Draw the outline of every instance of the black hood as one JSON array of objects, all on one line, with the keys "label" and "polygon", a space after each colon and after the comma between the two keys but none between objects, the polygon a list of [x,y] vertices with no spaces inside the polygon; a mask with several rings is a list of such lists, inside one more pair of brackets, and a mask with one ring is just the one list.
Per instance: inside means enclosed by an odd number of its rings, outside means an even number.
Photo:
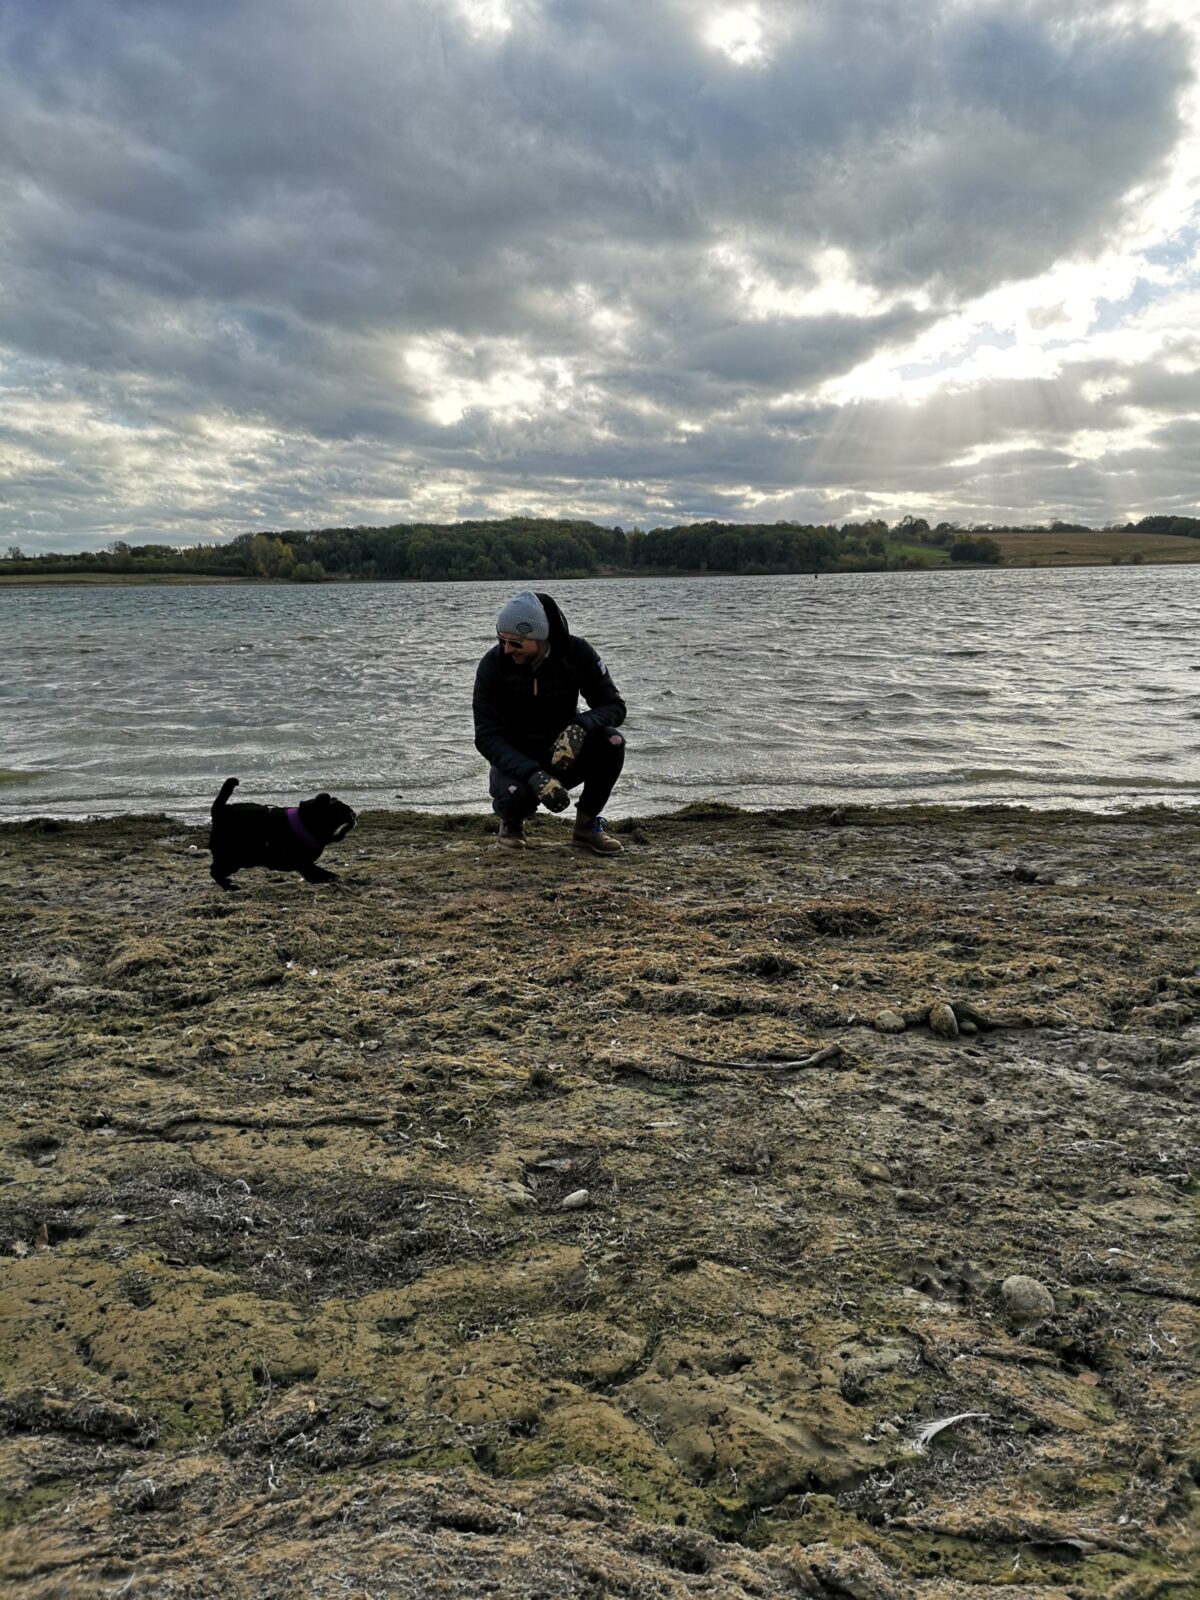
[{"label": "black hood", "polygon": [[565,617],[557,604],[548,594],[535,591],[536,597],[542,605],[549,623],[548,643],[552,647],[556,646],[561,649],[565,647],[570,636]]}]

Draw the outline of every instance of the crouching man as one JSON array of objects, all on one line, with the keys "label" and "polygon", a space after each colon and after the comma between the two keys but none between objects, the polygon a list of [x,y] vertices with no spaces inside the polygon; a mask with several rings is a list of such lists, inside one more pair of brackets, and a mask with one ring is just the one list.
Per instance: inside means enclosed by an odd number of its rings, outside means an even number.
[{"label": "crouching man", "polygon": [[[527,846],[524,822],[541,804],[555,813],[568,808],[570,789],[582,784],[571,843],[600,855],[620,854],[623,846],[605,830],[602,813],[623,766],[626,744],[618,729],[627,710],[603,662],[585,638],[571,635],[560,609],[549,595],[524,591],[502,608],[496,623],[497,642],[478,663],[473,696],[475,746],[491,765],[489,786],[493,809],[501,820],[497,843],[509,849]],[[589,709],[580,713],[580,695]]]}]

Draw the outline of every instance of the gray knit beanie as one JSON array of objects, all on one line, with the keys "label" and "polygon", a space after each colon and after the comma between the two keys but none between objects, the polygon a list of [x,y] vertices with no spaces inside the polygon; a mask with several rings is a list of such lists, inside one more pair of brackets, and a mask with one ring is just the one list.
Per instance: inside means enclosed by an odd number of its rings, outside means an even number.
[{"label": "gray knit beanie", "polygon": [[523,591],[507,602],[499,614],[496,625],[496,633],[515,633],[526,639],[541,641],[548,639],[550,629],[547,615],[541,603],[532,591]]}]

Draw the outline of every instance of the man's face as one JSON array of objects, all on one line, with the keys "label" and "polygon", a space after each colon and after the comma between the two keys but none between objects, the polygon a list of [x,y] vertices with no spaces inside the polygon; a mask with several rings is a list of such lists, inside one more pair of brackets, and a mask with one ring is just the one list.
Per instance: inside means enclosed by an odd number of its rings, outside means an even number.
[{"label": "man's face", "polygon": [[541,647],[539,641],[528,639],[513,633],[498,633],[497,638],[503,652],[508,659],[519,665],[529,664],[538,658]]}]

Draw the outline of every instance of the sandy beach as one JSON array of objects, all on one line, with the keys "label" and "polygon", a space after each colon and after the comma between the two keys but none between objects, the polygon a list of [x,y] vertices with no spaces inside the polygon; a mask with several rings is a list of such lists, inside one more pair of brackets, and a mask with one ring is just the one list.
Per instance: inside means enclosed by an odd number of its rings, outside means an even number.
[{"label": "sandy beach", "polygon": [[1198,1465],[1195,1070],[1200,1048],[1200,816],[1161,808],[1108,816],[1013,809],[740,811],[699,807],[622,826],[620,861],[579,858],[558,819],[538,819],[529,852],[498,851],[487,818],[372,812],[322,862],[345,872],[340,889],[249,871],[231,896],[210,881],[204,832],[160,816],[0,827],[0,1574],[12,1596],[630,1596],[984,1597],[1001,1584],[1027,1597],[1194,1595]]}]

